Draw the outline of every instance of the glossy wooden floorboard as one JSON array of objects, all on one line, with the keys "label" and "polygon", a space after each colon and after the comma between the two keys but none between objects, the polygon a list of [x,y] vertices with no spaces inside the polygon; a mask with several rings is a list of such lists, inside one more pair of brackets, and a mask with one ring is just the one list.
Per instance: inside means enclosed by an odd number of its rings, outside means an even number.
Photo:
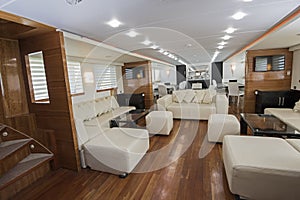
[{"label": "glossy wooden floorboard", "polygon": [[[160,164],[177,157],[180,157],[164,168],[145,173],[132,173],[126,179],[121,179],[117,176],[95,171],[89,169],[85,169],[78,173],[70,170],[62,169],[55,171],[18,194],[14,199],[30,200],[37,199],[95,199],[105,200],[124,199],[133,200],[146,199],[161,200],[159,199],[176,200],[191,200],[195,199],[200,200],[207,200],[211,199],[216,200],[234,199],[233,195],[229,191],[222,160],[222,146],[219,144],[214,145],[208,142],[206,137],[207,125],[207,121],[174,120],[174,126],[173,130],[169,136],[152,136],[150,140],[150,152],[159,152],[155,155],[149,156],[145,156],[141,163],[137,166],[136,170],[149,170],[148,166],[158,167]],[[203,155],[210,149],[211,149],[207,155],[200,159],[199,156],[200,148]],[[191,145],[188,145],[185,152],[185,147],[189,142],[191,139]]]}]

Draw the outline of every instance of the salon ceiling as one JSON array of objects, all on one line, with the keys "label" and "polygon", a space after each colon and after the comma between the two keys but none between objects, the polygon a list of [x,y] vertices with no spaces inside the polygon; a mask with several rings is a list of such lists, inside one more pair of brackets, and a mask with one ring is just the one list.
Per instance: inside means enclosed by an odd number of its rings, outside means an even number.
[{"label": "salon ceiling", "polygon": [[[115,0],[106,1],[100,0],[84,0],[73,6],[69,4],[64,0],[54,0],[48,1],[28,0],[24,1],[18,0],[4,1],[0,0],[0,6],[1,10],[34,20],[62,30],[74,33],[83,37],[90,38],[121,49],[165,61],[174,64],[179,64],[178,62],[148,47],[154,44],[191,64],[210,62],[216,50],[221,51],[214,61],[222,61],[232,54],[260,36],[294,10],[299,8],[300,0],[254,0],[248,3],[241,0],[212,0],[208,1],[192,0],[125,0],[121,1]],[[259,43],[251,47],[251,49],[276,48],[300,43],[299,36],[300,28],[299,19],[294,21],[289,25],[271,34]],[[237,31],[228,35],[232,36],[221,50],[216,49],[225,34],[224,30],[233,26]],[[242,20],[234,20],[231,16],[238,11],[242,11],[247,14]],[[106,23],[114,18],[123,23],[117,28],[110,27]],[[133,29],[140,34],[133,38],[125,35]],[[124,55],[118,56],[119,62],[134,58]],[[153,43],[147,47],[142,42],[147,39]],[[112,55],[102,55],[115,57],[113,52],[106,52]],[[143,60],[135,57],[136,61]],[[285,33],[280,31],[286,29]],[[76,51],[70,49],[67,51]]]}]

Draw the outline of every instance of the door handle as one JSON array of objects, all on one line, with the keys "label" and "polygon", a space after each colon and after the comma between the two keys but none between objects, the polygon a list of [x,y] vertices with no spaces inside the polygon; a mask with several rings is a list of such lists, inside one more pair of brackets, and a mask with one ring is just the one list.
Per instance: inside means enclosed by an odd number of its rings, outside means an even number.
[{"label": "door handle", "polygon": [[281,106],[281,97],[279,97],[279,101],[278,106]]},{"label": "door handle", "polygon": [[281,105],[284,106],[284,103],[285,97],[282,97],[282,100]]}]

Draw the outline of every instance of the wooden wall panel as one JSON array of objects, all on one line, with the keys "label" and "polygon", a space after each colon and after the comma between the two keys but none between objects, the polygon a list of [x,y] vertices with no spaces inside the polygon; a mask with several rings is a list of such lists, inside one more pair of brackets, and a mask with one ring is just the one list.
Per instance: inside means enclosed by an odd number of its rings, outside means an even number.
[{"label": "wooden wall panel", "polygon": [[[123,81],[124,93],[130,93],[128,94],[137,93],[144,93],[145,95],[145,106],[148,110],[153,104],[153,99],[152,78],[152,69],[149,61],[144,61],[146,62],[139,62],[127,63],[122,67]],[[128,68],[140,67],[141,66],[145,67],[144,68],[144,76],[143,78],[135,79],[128,79],[128,81],[125,77],[125,69]]]},{"label": "wooden wall panel", "polygon": [[[267,50],[255,50],[247,51],[246,59],[245,82],[244,111],[250,113],[255,113],[255,93],[254,95],[255,90],[262,90],[266,91],[279,90],[289,90],[291,85],[292,60],[292,52],[289,52],[288,49],[271,49]],[[259,56],[269,56],[272,55],[285,55],[285,70],[281,71],[256,72],[254,72],[254,57]]]},{"label": "wooden wall panel", "polygon": [[19,47],[18,41],[14,40],[10,40],[0,39],[0,64],[1,80],[1,84],[3,84],[1,88],[2,99],[3,113],[5,118],[22,115],[24,114],[28,114],[28,109],[26,96],[22,71],[20,58]]},{"label": "wooden wall panel", "polygon": [[[23,61],[24,72],[26,67],[25,62],[25,55],[33,52],[42,51],[44,56],[44,62],[48,87],[49,96],[50,100],[50,104],[45,104],[29,103],[30,112],[36,114],[37,127],[41,129],[47,129],[54,130],[57,147],[57,158],[59,162],[58,164],[63,167],[76,170],[80,170],[77,140],[72,110],[71,97],[68,92],[70,89],[69,87],[67,69],[63,37],[62,33],[55,32],[48,33],[20,40],[21,57]],[[29,87],[26,88],[28,99],[30,99]],[[27,84],[28,87],[28,78],[26,78]],[[23,75],[27,77],[27,73]]]}]

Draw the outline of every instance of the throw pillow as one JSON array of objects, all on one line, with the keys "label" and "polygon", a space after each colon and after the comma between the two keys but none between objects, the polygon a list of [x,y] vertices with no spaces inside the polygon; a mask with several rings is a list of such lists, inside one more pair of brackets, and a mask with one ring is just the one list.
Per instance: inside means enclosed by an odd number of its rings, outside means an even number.
[{"label": "throw pillow", "polygon": [[300,99],[299,101],[295,103],[295,105],[293,109],[293,111],[298,112],[300,112]]},{"label": "throw pillow", "polygon": [[195,96],[195,92],[192,90],[187,90],[185,95],[184,98],[184,102],[189,103],[191,103]]},{"label": "throw pillow", "polygon": [[213,98],[215,94],[209,90],[207,90],[203,99],[202,103],[207,104],[211,104],[213,102]]},{"label": "throw pillow", "polygon": [[183,90],[177,90],[179,91],[174,91],[173,94],[173,101],[178,103],[182,103],[184,99],[186,92]]},{"label": "throw pillow", "polygon": [[197,103],[201,104],[206,93],[206,90],[198,90],[196,91],[195,92],[195,96],[193,100],[193,103]]}]

